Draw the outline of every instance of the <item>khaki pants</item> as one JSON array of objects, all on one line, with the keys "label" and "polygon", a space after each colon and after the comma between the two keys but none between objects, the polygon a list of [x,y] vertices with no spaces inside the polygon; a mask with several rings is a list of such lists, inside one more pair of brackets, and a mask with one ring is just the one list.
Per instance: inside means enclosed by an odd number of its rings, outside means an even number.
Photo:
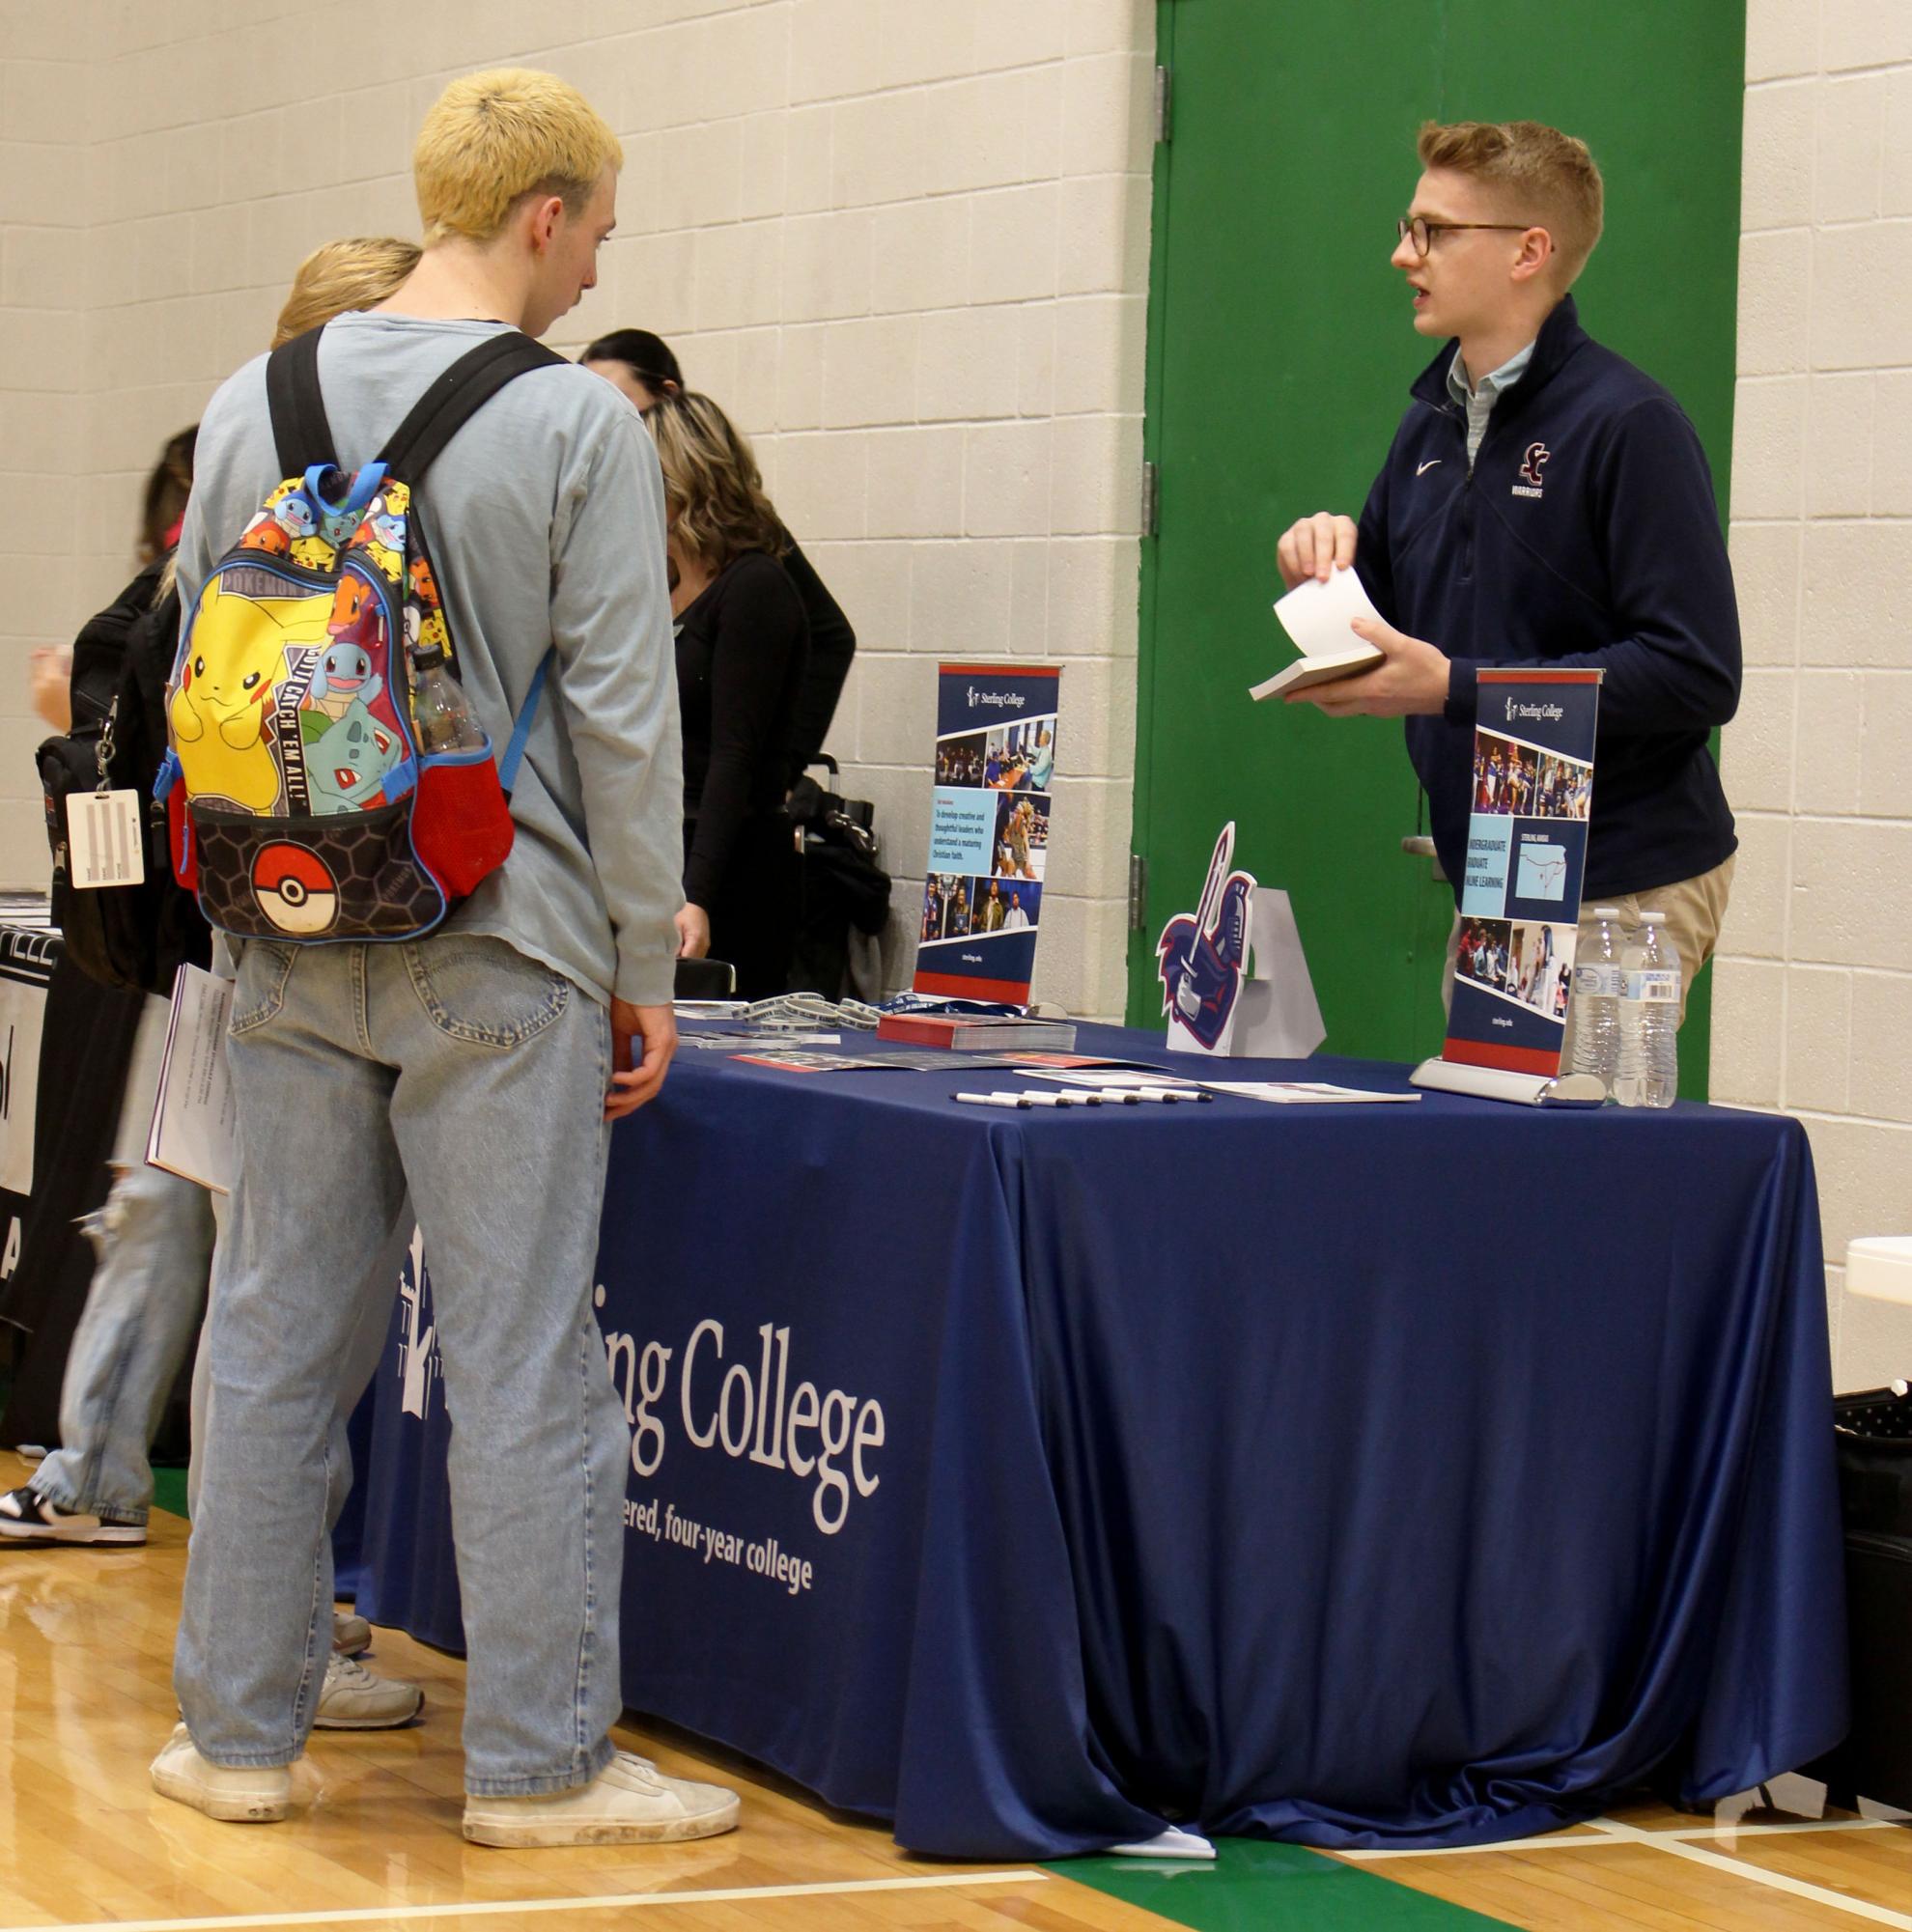
[{"label": "khaki pants", "polygon": [[[1636,927],[1643,912],[1657,911],[1666,914],[1665,932],[1677,954],[1681,972],[1679,1018],[1683,1024],[1688,994],[1697,975],[1714,951],[1727,906],[1736,854],[1705,874],[1640,893],[1603,899],[1597,903],[1614,905],[1619,911],[1622,927]],[[1457,961],[1461,919],[1456,912],[1448,942],[1443,1008],[1450,1011],[1452,983]],[[1569,1016],[1563,1065],[1571,1065],[1571,1020]],[[1591,902],[1581,905],[1583,922],[1591,910]]]}]

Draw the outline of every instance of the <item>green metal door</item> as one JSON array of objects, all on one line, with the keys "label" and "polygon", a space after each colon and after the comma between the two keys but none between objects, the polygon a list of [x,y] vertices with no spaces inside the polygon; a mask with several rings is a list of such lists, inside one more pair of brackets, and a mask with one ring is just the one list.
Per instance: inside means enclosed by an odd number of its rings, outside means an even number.
[{"label": "green metal door", "polygon": [[[1162,1009],[1152,941],[1166,916],[1195,906],[1216,832],[1237,820],[1237,862],[1292,896],[1334,1050],[1401,1060],[1439,1050],[1441,965],[1453,898],[1400,843],[1420,830],[1420,800],[1396,721],[1327,720],[1309,708],[1251,704],[1246,690],[1293,656],[1269,606],[1280,590],[1275,539],[1297,516],[1324,508],[1357,515],[1431,346],[1413,332],[1400,276],[1387,263],[1419,169],[1413,140],[1421,120],[1532,118],[1586,137],[1607,178],[1607,233],[1575,291],[1589,330],[1672,388],[1700,429],[1725,508],[1733,377],[1745,0],[1613,0],[1578,9],[1528,0],[1345,0],[1328,11],[1280,0],[1160,0],[1158,57],[1172,75],[1169,138],[1157,149],[1145,454],[1160,467],[1159,534],[1143,541],[1135,847],[1146,862],[1146,910],[1130,945],[1130,1020],[1155,1024]],[[1704,1093],[1707,989],[1702,979],[1682,1040],[1683,1088]]]}]

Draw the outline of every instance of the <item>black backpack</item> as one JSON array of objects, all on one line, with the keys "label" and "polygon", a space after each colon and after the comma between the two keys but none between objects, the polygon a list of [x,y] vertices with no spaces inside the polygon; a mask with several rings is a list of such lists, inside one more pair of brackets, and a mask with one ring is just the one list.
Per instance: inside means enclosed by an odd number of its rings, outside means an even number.
[{"label": "black backpack", "polygon": [[[165,810],[151,796],[167,745],[165,686],[178,642],[181,602],[173,589],[160,596],[163,559],[148,566],[110,607],[90,621],[75,641],[71,686],[73,724],[69,733],[46,739],[37,754],[52,859],[51,916],[63,935],[66,957],[84,973],[104,985],[170,994],[180,964],[210,965],[211,936],[192,895],[175,882],[170,865]],[[138,885],[74,889],[69,865],[67,801],[71,795],[125,789],[140,794],[145,830],[145,880]]]}]

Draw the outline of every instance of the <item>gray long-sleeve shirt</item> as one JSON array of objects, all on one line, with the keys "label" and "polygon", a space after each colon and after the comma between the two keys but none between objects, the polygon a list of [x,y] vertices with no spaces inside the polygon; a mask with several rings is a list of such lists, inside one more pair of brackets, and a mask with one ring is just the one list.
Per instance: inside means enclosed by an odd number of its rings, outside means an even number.
[{"label": "gray long-sleeve shirt", "polygon": [[[510,802],[517,836],[508,861],[455,909],[444,929],[492,935],[559,971],[594,996],[656,1005],[671,998],[683,854],[680,722],[663,546],[662,490],[657,457],[636,411],[607,381],[568,365],[520,376],[460,430],[416,492],[468,703],[501,752],[541,660],[557,651]],[[340,461],[350,467],[368,463],[433,378],[501,323],[367,314],[342,316],[324,330],[318,372]],[[261,357],[242,368],[211,399],[198,434],[194,483],[179,549],[179,581],[185,608],[279,477]]]}]

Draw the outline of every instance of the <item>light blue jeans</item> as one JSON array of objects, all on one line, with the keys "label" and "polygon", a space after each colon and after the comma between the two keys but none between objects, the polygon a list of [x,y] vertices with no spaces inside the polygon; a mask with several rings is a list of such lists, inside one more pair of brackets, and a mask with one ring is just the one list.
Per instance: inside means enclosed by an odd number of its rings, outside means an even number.
[{"label": "light blue jeans", "polygon": [[168,1172],[141,1164],[119,1170],[92,1233],[98,1258],[64,1372],[60,1409],[61,1447],[49,1454],[30,1479],[34,1491],[62,1509],[145,1523],[154,1494],[148,1448],[205,1306],[215,1226],[208,1190]]},{"label": "light blue jeans", "polygon": [[[415,1221],[407,1202],[392,1225],[370,1271],[356,1324],[339,1361],[335,1407],[328,1439],[327,1529],[337,1525],[353,1479],[348,1423],[383,1356],[401,1272]],[[198,1517],[204,1468],[200,1447],[209,1438],[211,1396],[211,1351],[203,1345],[196,1354],[190,1386],[190,1439],[193,1448],[187,1470],[187,1508],[190,1516]],[[213,1218],[221,1232],[214,1245],[211,1296],[218,1297],[227,1213],[224,1196],[211,1195]]]},{"label": "light blue jeans", "polygon": [[240,956],[229,1051],[241,1148],[224,1258],[209,1322],[211,1397],[201,1501],[190,1549],[174,1681],[195,1744],[210,1761],[229,1766],[288,1764],[302,1752],[322,1682],[333,1599],[326,1506],[337,1365],[358,1323],[369,1271],[408,1186],[432,1265],[435,1313],[453,1433],[448,1470],[468,1657],[465,1787],[479,1794],[547,1793],[588,1782],[611,1757],[608,1728],[621,1710],[618,1628],[628,1425],[611,1385],[591,1302],[608,1133],[601,1115],[612,1060],[607,1013],[568,981],[496,938],[452,933],[409,944],[304,946],[247,941]]},{"label": "light blue jeans", "polygon": [[[60,1445],[31,1477],[32,1488],[60,1508],[143,1524],[149,1516],[154,1487],[148,1452],[165,1403],[199,1325],[218,1249],[216,1230],[224,1216],[222,1199],[198,1185],[140,1160],[156,1094],[158,1055],[136,1049],[123,1104],[112,1186],[105,1203],[88,1229],[98,1257],[62,1381]],[[332,1481],[326,1524],[336,1524],[352,1481],[347,1423],[381,1355],[412,1218],[401,1212],[375,1265],[360,1323],[341,1359],[331,1432]],[[204,1349],[194,1362],[187,1506],[196,1514],[209,1364]],[[163,1041],[169,1002],[151,996],[140,1026],[144,1046],[149,1023]]]}]

